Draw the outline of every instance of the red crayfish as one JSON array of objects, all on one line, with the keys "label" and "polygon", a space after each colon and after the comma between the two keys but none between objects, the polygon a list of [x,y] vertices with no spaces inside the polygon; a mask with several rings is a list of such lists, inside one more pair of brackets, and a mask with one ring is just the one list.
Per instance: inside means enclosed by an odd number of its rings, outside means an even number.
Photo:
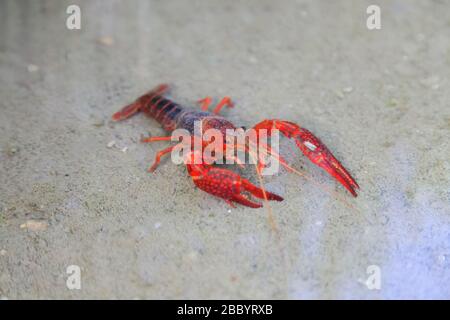
[{"label": "red crayfish", "polygon": [[[223,98],[211,112],[207,111],[212,102],[210,96],[198,101],[202,104],[200,110],[184,107],[162,96],[168,91],[168,84],[161,84],[132,103],[126,106],[112,116],[113,121],[117,121],[125,119],[140,111],[157,120],[167,132],[171,132],[177,129],[186,129],[193,138],[195,134],[194,125],[196,121],[201,122],[202,126],[201,136],[208,129],[217,129],[225,135],[226,129],[237,129],[232,123],[219,115],[220,111],[224,106],[233,107],[233,103],[229,97]],[[223,199],[232,206],[237,203],[254,208],[262,207],[262,204],[254,201],[246,194],[250,194],[260,199],[282,201],[282,197],[255,185],[248,180],[233,172],[207,163],[191,161],[186,161],[187,170],[196,186],[208,193]],[[356,190],[360,188],[355,180],[320,140],[309,131],[292,122],[275,119],[266,119],[252,127],[258,133],[262,130],[277,130],[284,136],[294,140],[299,149],[315,164],[325,170],[345,187],[353,196],[357,197]],[[162,150],[157,153],[155,160],[149,171],[153,172],[159,164],[162,156],[172,152],[177,147],[174,145]],[[143,138],[141,142],[172,141],[171,136],[164,137],[153,137]],[[281,157],[267,145],[264,149],[267,153],[276,157],[286,168],[290,168]],[[198,155],[198,151],[193,149],[186,159],[189,160]],[[261,169],[264,165],[261,160],[256,168]],[[248,145],[241,146],[248,152]]]}]

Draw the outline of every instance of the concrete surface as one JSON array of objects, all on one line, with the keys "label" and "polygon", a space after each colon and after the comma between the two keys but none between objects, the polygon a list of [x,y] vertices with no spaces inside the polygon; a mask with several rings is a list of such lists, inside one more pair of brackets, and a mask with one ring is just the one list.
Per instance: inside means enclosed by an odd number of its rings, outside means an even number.
[{"label": "concrete surface", "polygon": [[[450,3],[443,1],[289,1],[12,1],[0,1],[0,210],[0,298],[329,298],[333,299],[450,298],[449,134],[450,124]],[[271,204],[279,233],[272,231],[266,209],[232,208],[195,188],[184,167],[165,161],[153,176],[145,171],[156,153],[166,143],[143,145],[137,142],[141,134],[164,134],[157,123],[142,116],[115,125],[108,120],[112,113],[161,81],[175,84],[171,95],[181,103],[192,104],[201,97],[231,95],[238,105],[224,114],[237,124],[249,126],[265,118],[280,118],[297,122],[318,134],[361,184],[360,196],[355,200],[323,172],[300,156],[289,158],[293,166],[306,172],[307,179],[283,172],[266,180],[268,189],[281,193],[286,201]],[[82,8],[82,30],[66,30],[66,6],[76,3]],[[379,4],[382,11],[382,30],[370,31],[366,28],[367,5]],[[69,290],[66,286],[68,265],[80,265],[82,290]],[[379,291],[365,285],[372,265],[381,277]]]}]

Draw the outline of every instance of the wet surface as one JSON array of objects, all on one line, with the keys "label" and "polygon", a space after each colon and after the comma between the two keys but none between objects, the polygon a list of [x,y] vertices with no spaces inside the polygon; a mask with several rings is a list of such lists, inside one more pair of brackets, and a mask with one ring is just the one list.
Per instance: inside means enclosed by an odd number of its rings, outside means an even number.
[{"label": "wet surface", "polygon": [[[0,298],[210,298],[450,298],[450,270],[449,145],[450,3],[434,1],[378,1],[382,11],[382,30],[370,31],[365,26],[367,1],[247,1],[239,3],[220,1],[130,1],[79,1],[82,13],[82,30],[66,29],[66,1],[1,1],[0,6],[0,232]],[[195,188],[184,167],[164,159],[154,175],[146,172],[157,151],[166,147],[166,143],[139,144],[140,134],[165,135],[159,124],[140,115],[121,123],[111,123],[110,115],[162,81],[173,85],[172,96],[180,104],[194,105],[197,100],[211,94],[216,100],[230,94],[237,106],[222,113],[237,125],[249,127],[266,118],[279,118],[295,122],[315,133],[356,178],[362,189],[356,199],[288,144],[284,147],[288,161],[306,177],[300,177],[281,170],[276,176],[265,179],[268,190],[278,193],[286,200],[270,204],[278,232],[273,230],[267,209],[233,208]],[[66,286],[68,265],[79,265],[82,273],[82,290],[69,290]],[[380,273],[380,290],[370,290],[376,284],[366,271]]]}]

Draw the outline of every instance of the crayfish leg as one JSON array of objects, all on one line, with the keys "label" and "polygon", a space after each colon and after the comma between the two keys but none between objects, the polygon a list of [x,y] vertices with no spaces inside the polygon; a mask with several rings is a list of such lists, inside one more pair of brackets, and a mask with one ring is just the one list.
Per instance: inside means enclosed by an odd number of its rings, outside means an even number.
[{"label": "crayfish leg", "polygon": [[177,145],[174,145],[160,151],[159,151],[155,157],[154,163],[152,165],[148,170],[148,172],[154,172],[160,163],[161,159],[161,157],[167,154],[168,153],[172,152],[173,149],[177,147]]},{"label": "crayfish leg", "polygon": [[[227,97],[222,98],[220,102],[216,105],[212,112],[215,114],[219,114],[221,110],[224,106],[230,108],[234,107],[234,103],[231,99],[230,97],[226,96]],[[210,106],[211,106],[212,102],[212,98],[209,96],[206,97],[197,101],[199,104],[200,102],[200,107],[202,111],[207,111]]]}]

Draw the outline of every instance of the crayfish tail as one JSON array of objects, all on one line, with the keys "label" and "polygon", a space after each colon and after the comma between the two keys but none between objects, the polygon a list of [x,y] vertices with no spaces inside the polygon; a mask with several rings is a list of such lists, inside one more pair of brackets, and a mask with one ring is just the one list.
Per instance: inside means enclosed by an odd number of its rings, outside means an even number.
[{"label": "crayfish tail", "polygon": [[137,113],[147,106],[151,101],[154,97],[162,94],[168,90],[168,84],[161,84],[156,87],[136,100],[136,101],[124,107],[117,112],[113,114],[112,119],[114,121],[118,121],[126,119]]}]

